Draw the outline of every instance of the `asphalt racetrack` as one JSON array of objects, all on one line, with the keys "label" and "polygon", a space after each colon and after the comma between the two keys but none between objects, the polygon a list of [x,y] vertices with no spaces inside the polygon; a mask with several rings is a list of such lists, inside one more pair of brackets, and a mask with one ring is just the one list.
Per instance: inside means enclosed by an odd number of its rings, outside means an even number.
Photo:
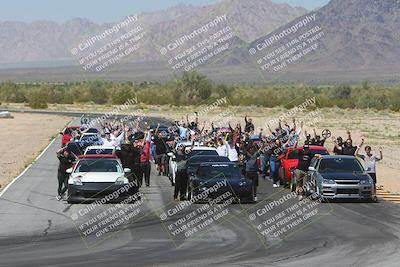
[{"label": "asphalt racetrack", "polygon": [[[289,189],[273,188],[269,180],[260,179],[258,203],[248,204],[231,204],[227,201],[210,206],[173,201],[173,189],[167,177],[158,176],[152,164],[151,187],[141,188],[142,199],[132,204],[108,204],[95,206],[87,204],[70,205],[65,201],[56,201],[58,159],[54,156],[61,145],[58,137],[36,162],[6,190],[0,193],[0,266],[400,266],[400,206],[389,202],[367,203],[348,202],[332,203],[322,203],[315,201],[299,201],[291,196]],[[113,227],[106,227],[103,221],[107,218],[112,218]]]}]

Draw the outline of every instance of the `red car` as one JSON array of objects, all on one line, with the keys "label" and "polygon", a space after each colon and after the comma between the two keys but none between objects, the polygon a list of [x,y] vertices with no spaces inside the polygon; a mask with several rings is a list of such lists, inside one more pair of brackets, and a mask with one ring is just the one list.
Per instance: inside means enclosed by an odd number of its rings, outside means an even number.
[{"label": "red car", "polygon": [[81,128],[78,126],[68,126],[70,127],[66,127],[63,132],[60,132],[61,136],[62,134],[61,146],[63,147],[67,144],[68,144],[72,137],[71,135],[73,131],[78,130]]},{"label": "red car", "polygon": [[[292,171],[297,168],[298,164],[298,157],[299,151],[303,151],[303,147],[298,147],[296,148],[289,148],[282,157],[281,160],[281,165],[279,171],[279,176],[281,180],[284,184],[290,185],[290,187],[294,192],[294,185],[292,185],[291,181],[292,175]],[[309,149],[311,153],[311,157],[313,157],[318,154],[323,155],[329,155],[329,154],[328,150],[324,147],[310,145]]]}]

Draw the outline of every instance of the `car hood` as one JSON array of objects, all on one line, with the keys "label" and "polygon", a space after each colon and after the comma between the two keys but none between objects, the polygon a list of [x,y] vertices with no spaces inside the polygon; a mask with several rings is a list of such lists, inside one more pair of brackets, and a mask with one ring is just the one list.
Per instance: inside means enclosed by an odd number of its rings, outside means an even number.
[{"label": "car hood", "polygon": [[357,179],[359,180],[368,179],[369,175],[365,173],[347,172],[345,172],[340,173],[321,173],[321,176],[326,179],[341,180],[353,180]]},{"label": "car hood", "polygon": [[81,173],[75,173],[71,174],[71,178],[74,178],[78,176],[81,176],[81,181],[84,182],[104,182],[104,183],[108,182],[112,183],[116,181],[119,177],[124,177],[124,173],[112,172],[85,172]]}]

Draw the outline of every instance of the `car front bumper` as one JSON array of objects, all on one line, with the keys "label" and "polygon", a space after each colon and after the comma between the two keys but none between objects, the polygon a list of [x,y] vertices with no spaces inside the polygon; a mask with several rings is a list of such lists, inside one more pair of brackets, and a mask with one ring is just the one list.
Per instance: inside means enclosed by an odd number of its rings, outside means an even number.
[{"label": "car front bumper", "polygon": [[121,185],[117,185],[114,183],[98,183],[95,182],[91,183],[83,183],[83,185],[76,185],[68,184],[68,202],[81,203],[91,202],[100,200],[106,203],[117,203],[128,199],[133,195],[138,192],[138,187],[133,187],[128,184]]},{"label": "car front bumper", "polygon": [[372,199],[374,195],[374,188],[373,184],[361,184],[353,185],[333,184],[329,184],[323,183],[321,186],[321,196],[326,199]]},{"label": "car front bumper", "polygon": [[[253,201],[253,194],[252,187],[241,187],[237,186],[239,187],[234,186],[236,187],[221,188],[214,192],[209,193],[206,198],[202,199],[197,202],[207,202],[211,200],[216,199],[221,196],[225,194],[228,195],[228,191],[229,193],[229,197],[225,198],[222,202],[232,198],[234,199],[234,202],[249,202]],[[200,188],[196,188],[193,192],[195,195],[199,195],[206,191],[209,187],[198,187]]]}]

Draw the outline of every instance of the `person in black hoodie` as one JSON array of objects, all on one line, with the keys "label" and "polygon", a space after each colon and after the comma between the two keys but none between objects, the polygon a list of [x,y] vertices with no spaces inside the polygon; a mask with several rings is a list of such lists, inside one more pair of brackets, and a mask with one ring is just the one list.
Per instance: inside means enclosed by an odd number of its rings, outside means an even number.
[{"label": "person in black hoodie", "polygon": [[[130,183],[138,183],[138,181],[136,177],[139,175],[139,169],[140,171],[139,164],[140,150],[135,148],[132,144],[126,143],[125,143],[121,145],[120,149],[116,150],[116,155],[121,161],[123,169],[124,168],[128,168],[131,170],[131,174],[130,172],[127,177]],[[130,188],[130,192],[128,192],[132,195],[137,192],[137,188],[138,187],[134,186]]]},{"label": "person in black hoodie", "polygon": [[64,147],[57,151],[57,158],[59,159],[58,176],[58,194],[56,198],[60,201],[67,190],[68,188],[68,182],[69,174],[67,173],[67,169],[71,168],[77,158],[74,154]]}]

